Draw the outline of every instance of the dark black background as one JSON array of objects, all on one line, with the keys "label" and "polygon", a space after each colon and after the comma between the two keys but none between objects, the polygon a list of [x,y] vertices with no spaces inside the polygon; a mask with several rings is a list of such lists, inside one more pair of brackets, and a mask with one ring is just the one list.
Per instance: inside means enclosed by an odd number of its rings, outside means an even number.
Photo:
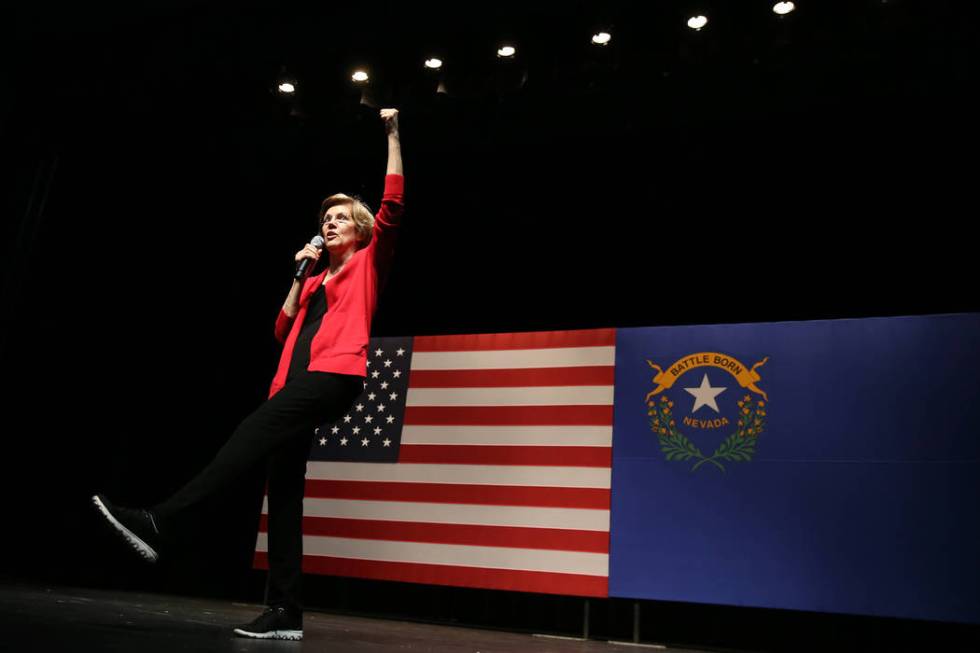
[{"label": "dark black background", "polygon": [[[293,2],[182,2],[23,5],[6,29],[0,96],[4,279],[2,345],[6,532],[0,570],[8,577],[261,599],[261,574],[249,571],[262,478],[245,478],[225,512],[196,522],[172,565],[150,571],[128,564],[96,525],[85,500],[96,490],[135,506],[160,499],[207,462],[238,422],[265,398],[279,353],[271,328],[289,285],[293,254],[314,234],[318,200],[334,192],[359,193],[376,210],[385,171],[385,140],[377,106],[399,107],[407,189],[407,211],[394,270],[373,325],[378,336],[815,319],[975,311],[975,246],[971,238],[977,135],[971,26],[953,2],[801,2],[797,12],[780,21],[765,2],[700,3],[711,22],[698,34],[683,25],[695,6],[687,2],[379,3],[315,9]],[[720,646],[781,648],[812,627],[833,645],[883,646],[920,637],[977,636],[951,626],[646,602],[644,637]],[[576,631],[582,608],[578,600],[312,577],[307,585],[310,605],[561,632]],[[593,632],[629,636],[629,604],[609,600],[593,605]],[[348,80],[354,65],[369,65],[374,80],[365,105]],[[420,65],[434,51],[443,54],[446,96]],[[283,69],[297,81],[298,94],[288,101],[273,92]],[[597,23],[610,25],[614,43],[601,51],[588,44]],[[503,64],[493,54],[504,37],[518,44],[518,60]]]}]

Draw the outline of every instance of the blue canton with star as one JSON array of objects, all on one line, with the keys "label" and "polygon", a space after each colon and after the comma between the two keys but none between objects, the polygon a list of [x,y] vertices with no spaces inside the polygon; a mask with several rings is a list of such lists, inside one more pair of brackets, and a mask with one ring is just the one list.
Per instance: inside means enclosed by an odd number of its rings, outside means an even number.
[{"label": "blue canton with star", "polygon": [[371,338],[368,353],[367,372],[362,393],[356,398],[347,413],[337,421],[321,425],[315,429],[310,461],[397,462],[398,458],[410,369],[412,337],[396,338]]}]

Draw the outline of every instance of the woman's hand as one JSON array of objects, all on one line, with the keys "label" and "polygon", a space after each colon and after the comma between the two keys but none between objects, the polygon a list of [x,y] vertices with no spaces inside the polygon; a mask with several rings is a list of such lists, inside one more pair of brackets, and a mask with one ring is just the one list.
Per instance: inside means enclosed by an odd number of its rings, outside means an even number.
[{"label": "woman's hand", "polygon": [[398,135],[398,109],[390,108],[380,109],[380,116],[384,122],[386,133],[390,135]]},{"label": "woman's hand", "polygon": [[312,259],[315,265],[321,254],[321,250],[310,244],[306,244],[304,248],[297,252],[295,256],[295,261],[298,263],[304,259]]},{"label": "woman's hand", "polygon": [[384,123],[387,135],[388,151],[388,157],[386,170],[386,174],[394,174],[403,175],[400,138],[398,128],[398,109],[390,108],[380,109],[380,116]]}]

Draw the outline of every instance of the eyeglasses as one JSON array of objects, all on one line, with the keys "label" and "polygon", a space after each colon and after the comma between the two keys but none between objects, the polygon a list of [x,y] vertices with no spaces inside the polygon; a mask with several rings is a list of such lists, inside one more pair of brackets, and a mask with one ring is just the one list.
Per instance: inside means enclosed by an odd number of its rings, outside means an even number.
[{"label": "eyeglasses", "polygon": [[[338,214],[332,217],[337,220],[348,220],[351,218],[346,214]],[[319,224],[321,227],[331,221],[325,214],[320,220]]]}]

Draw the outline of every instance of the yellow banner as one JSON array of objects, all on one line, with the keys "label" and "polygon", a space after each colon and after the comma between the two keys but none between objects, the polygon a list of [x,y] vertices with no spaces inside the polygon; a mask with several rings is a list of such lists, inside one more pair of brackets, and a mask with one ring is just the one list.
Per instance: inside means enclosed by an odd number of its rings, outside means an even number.
[{"label": "yellow banner", "polygon": [[700,367],[713,367],[724,370],[735,377],[740,386],[748,389],[762,396],[768,401],[767,394],[754,385],[762,379],[756,370],[768,361],[768,357],[748,368],[737,359],[727,355],[715,352],[702,352],[689,355],[678,360],[664,370],[649,360],[646,361],[657,373],[652,380],[658,386],[647,395],[646,402],[651,397],[671,387],[684,373]]}]

